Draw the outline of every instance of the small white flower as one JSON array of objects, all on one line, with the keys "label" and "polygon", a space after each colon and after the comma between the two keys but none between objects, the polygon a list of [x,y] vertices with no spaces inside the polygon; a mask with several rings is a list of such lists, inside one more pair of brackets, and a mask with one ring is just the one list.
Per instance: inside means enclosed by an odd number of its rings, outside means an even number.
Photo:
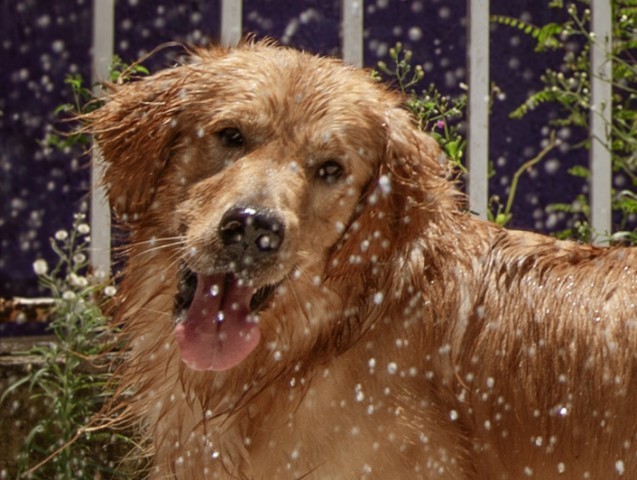
[{"label": "small white flower", "polygon": [[74,299],[76,296],[75,292],[68,290],[62,294],[62,298],[65,300],[69,301]]},{"label": "small white flower", "polygon": [[48,266],[47,262],[43,259],[37,259],[33,264],[33,269],[36,275],[41,276],[41,275],[45,275],[48,271]]},{"label": "small white flower", "polygon": [[77,226],[77,230],[79,234],[85,235],[89,233],[90,231],[90,227],[89,225],[85,223],[82,223]]},{"label": "small white flower", "polygon": [[109,285],[104,288],[104,295],[111,297],[115,295],[117,292],[116,288],[114,286],[110,285]]},{"label": "small white flower", "polygon": [[80,287],[82,288],[87,286],[88,282],[87,278],[83,276],[79,276],[75,273],[71,273],[69,276],[69,283],[74,286]]},{"label": "small white flower", "polygon": [[67,239],[68,237],[68,232],[65,230],[60,230],[56,232],[54,236],[56,240],[61,241],[63,241]]},{"label": "small white flower", "polygon": [[86,255],[82,253],[78,253],[73,256],[73,261],[76,263],[82,263],[86,261]]}]

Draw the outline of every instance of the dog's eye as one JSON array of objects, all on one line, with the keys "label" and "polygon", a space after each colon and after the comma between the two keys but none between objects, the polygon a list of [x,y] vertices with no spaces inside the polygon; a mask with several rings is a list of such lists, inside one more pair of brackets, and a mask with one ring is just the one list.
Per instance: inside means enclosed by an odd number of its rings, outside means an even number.
[{"label": "dog's eye", "polygon": [[244,146],[244,140],[243,136],[239,130],[235,128],[226,128],[217,133],[220,139],[223,146],[229,148],[238,148]]},{"label": "dog's eye", "polygon": [[343,168],[338,162],[331,160],[324,162],[318,169],[317,172],[317,177],[329,183],[330,183],[335,181],[341,177],[343,173]]}]

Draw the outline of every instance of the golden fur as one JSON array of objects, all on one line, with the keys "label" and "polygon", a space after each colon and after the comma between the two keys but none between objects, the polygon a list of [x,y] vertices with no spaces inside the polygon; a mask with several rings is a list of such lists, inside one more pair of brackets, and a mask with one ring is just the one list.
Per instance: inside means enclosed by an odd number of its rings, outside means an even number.
[{"label": "golden fur", "polygon": [[[603,249],[500,228],[468,214],[432,139],[416,129],[399,96],[376,83],[368,73],[331,60],[261,42],[247,42],[235,49],[209,48],[194,51],[190,62],[115,89],[107,103],[88,118],[107,164],[106,178],[111,204],[131,234],[117,317],[129,345],[121,376],[124,408],[142,422],[154,460],[151,479],[407,479],[630,478],[637,473],[637,271],[637,255],[633,249]],[[276,284],[275,292],[258,316],[259,345],[235,366],[199,371],[184,365],[174,333],[174,306],[183,266],[199,274],[233,269],[251,289]],[[265,260],[250,258],[244,270],[220,259],[225,254],[219,226],[225,213],[237,205],[256,205],[281,218],[286,231],[279,249]],[[325,173],[336,162],[341,167],[335,179]]]}]

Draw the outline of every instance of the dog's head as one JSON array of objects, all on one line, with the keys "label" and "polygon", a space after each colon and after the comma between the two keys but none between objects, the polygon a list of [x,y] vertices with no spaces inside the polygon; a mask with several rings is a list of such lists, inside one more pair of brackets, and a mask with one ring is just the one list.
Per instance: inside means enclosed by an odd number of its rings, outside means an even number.
[{"label": "dog's head", "polygon": [[181,321],[175,330],[185,362],[194,369],[225,370],[242,361],[260,342],[259,311],[266,312],[271,299],[288,282],[299,280],[320,283],[326,275],[340,275],[365,263],[417,235],[423,215],[438,208],[440,191],[448,192],[435,142],[412,126],[410,116],[399,107],[400,98],[377,83],[369,73],[335,61],[257,41],[232,49],[213,48],[194,51],[189,63],[116,88],[107,103],[88,119],[106,162],[105,181],[113,208],[141,237],[177,238],[179,244],[169,261],[181,263],[175,302]]}]

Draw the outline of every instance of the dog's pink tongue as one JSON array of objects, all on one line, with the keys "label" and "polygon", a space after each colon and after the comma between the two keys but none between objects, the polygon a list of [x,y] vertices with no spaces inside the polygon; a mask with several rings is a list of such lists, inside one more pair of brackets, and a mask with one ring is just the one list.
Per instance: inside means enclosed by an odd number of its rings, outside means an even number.
[{"label": "dog's pink tongue", "polygon": [[175,329],[174,333],[180,348],[182,359],[191,369],[221,371],[229,369],[240,363],[252,352],[259,342],[260,334],[258,327],[250,315],[249,303],[254,289],[239,284],[236,278],[231,274],[224,274],[209,276],[198,274],[194,298],[185,318]]}]

